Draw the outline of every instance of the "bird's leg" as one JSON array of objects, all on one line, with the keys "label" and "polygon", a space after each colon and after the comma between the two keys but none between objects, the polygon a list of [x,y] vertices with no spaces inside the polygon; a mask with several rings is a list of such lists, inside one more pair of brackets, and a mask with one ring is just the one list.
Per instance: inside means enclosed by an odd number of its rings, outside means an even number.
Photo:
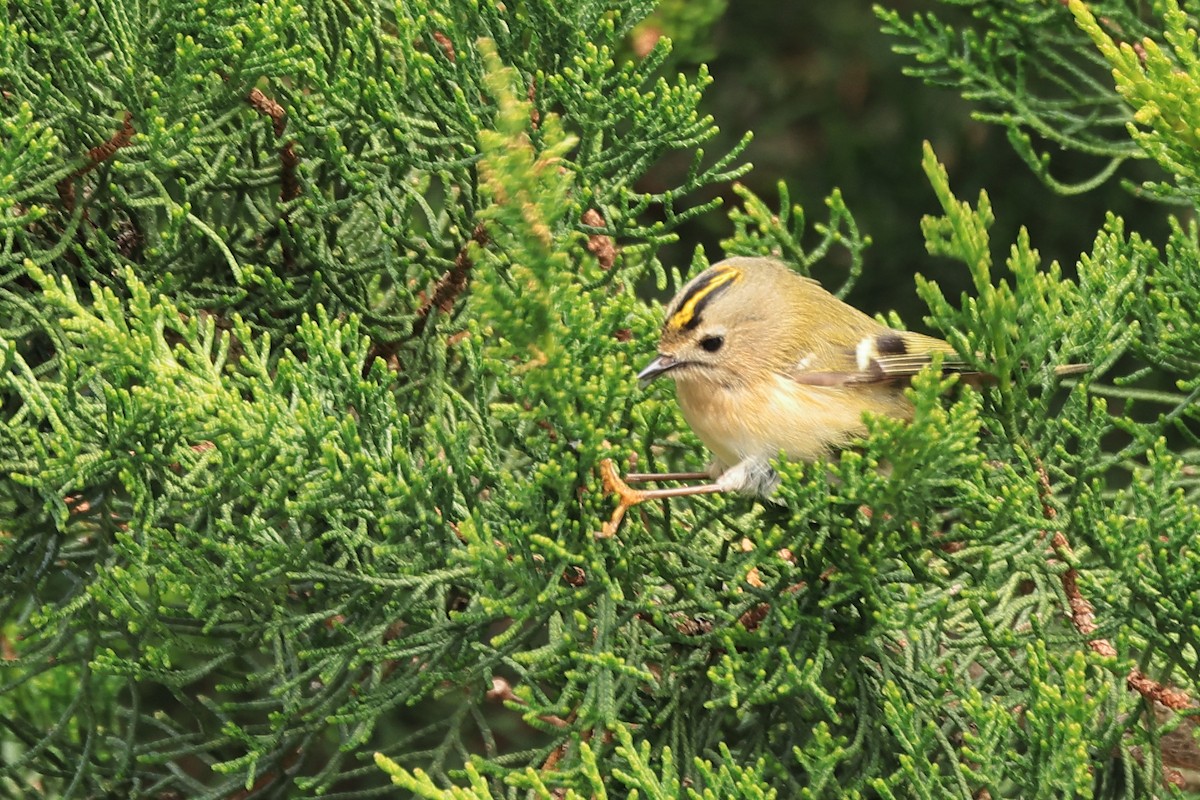
[{"label": "bird's leg", "polygon": [[667,481],[683,481],[704,480],[711,481],[713,476],[708,472],[677,472],[675,473],[627,473],[622,480],[626,483],[637,483]]},{"label": "bird's leg", "polygon": [[637,490],[630,487],[626,481],[647,482],[663,480],[691,480],[706,479],[711,481],[711,476],[707,473],[633,473],[623,480],[618,473],[614,462],[610,459],[603,459],[600,464],[600,471],[605,493],[618,495],[618,504],[609,522],[605,523],[597,537],[608,538],[615,534],[627,510],[632,507],[649,500],[723,492],[728,490],[727,486],[714,482],[693,486],[672,487],[648,490]]}]

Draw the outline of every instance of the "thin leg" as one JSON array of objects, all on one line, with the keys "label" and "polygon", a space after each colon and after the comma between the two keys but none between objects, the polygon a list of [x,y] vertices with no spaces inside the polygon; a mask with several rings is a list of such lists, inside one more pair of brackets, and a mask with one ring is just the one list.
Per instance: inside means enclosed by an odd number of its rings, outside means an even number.
[{"label": "thin leg", "polygon": [[706,472],[678,472],[676,473],[629,473],[624,476],[624,483],[637,483],[665,481],[711,480],[712,476]]},{"label": "thin leg", "polygon": [[[725,488],[715,483],[711,483],[694,486],[673,487],[648,490],[634,490],[619,475],[615,465],[611,459],[603,459],[600,464],[600,471],[605,492],[618,495],[618,504],[610,521],[604,524],[601,531],[596,535],[600,538],[609,538],[615,534],[627,510],[633,506],[648,500],[724,492]],[[706,473],[673,473],[661,475],[647,475],[637,474],[638,478],[658,480],[667,479],[690,479],[676,476],[687,476],[709,478]]]}]

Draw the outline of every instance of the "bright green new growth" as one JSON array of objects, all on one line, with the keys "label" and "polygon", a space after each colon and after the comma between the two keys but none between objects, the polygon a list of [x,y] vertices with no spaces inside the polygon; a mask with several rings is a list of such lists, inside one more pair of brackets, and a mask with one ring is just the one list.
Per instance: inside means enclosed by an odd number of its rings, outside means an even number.
[{"label": "bright green new growth", "polygon": [[[627,40],[653,3],[209,3],[8,3],[0,27],[0,87],[6,92],[0,164],[0,794],[138,797],[332,796],[531,797],[757,798],[1162,796],[1189,778],[1171,754],[1195,746],[1192,719],[1148,702],[1199,697],[1197,404],[1200,393],[1200,252],[1194,227],[1179,224],[1161,251],[1111,216],[1072,271],[1042,262],[1027,235],[996,247],[989,200],[959,201],[930,147],[922,160],[942,213],[921,221],[932,254],[963,263],[974,289],[958,299],[921,279],[930,325],[997,379],[976,392],[929,372],[913,382],[914,420],[871,419],[869,440],[822,465],[780,463],[779,505],[724,496],[638,508],[613,540],[594,536],[612,509],[594,473],[599,459],[639,457],[639,469],[698,468],[704,457],[664,384],[642,392],[632,375],[653,350],[661,311],[635,295],[639,281],[675,289],[691,270],[655,258],[681,221],[718,205],[689,199],[745,173],[734,153],[705,154],[714,124],[697,109],[708,75],[663,77],[669,42],[636,59]],[[974,88],[1021,149],[1027,132],[1093,149],[1110,162],[1151,157],[1167,174],[1154,190],[1191,205],[1195,155],[1187,15],[1172,6],[1153,19],[1105,4],[981,4],[971,58],[948,60],[950,30],[932,16],[885,24],[910,38],[928,77]],[[778,254],[806,271],[838,247],[848,252],[847,285],[870,265],[863,236],[838,192],[829,195],[829,223],[812,225],[781,184],[779,210],[742,189],[725,254]],[[1061,67],[1058,80],[1034,87],[1011,42],[1055,32],[1057,48],[1028,57]],[[685,158],[669,185],[638,182],[672,152]],[[1155,37],[1134,49],[1111,38],[1116,25]],[[1063,383],[1052,367],[1084,359],[1092,371]]]}]

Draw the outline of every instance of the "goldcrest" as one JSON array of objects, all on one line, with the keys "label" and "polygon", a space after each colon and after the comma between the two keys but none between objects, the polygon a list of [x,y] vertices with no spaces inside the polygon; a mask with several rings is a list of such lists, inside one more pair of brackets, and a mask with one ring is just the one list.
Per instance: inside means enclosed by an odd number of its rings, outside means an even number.
[{"label": "goldcrest", "polygon": [[[940,353],[944,372],[964,372],[969,368],[950,345],[938,338],[891,329],[836,298],[812,279],[799,275],[777,259],[735,256],[715,264],[687,283],[668,305],[656,356],[637,376],[645,383],[663,377],[675,380],[678,401],[687,423],[715,456],[706,484],[635,492],[617,477],[611,462],[603,466],[606,487],[622,496],[622,504],[606,532],[611,534],[627,506],[653,498],[728,491],[768,494],[778,481],[769,463],[782,452],[792,459],[812,461],[865,435],[864,411],[908,420],[914,411],[903,391],[907,381]],[[706,473],[680,473],[668,475],[628,475],[626,481],[702,478]],[[1072,364],[1059,373],[1081,371]]]}]

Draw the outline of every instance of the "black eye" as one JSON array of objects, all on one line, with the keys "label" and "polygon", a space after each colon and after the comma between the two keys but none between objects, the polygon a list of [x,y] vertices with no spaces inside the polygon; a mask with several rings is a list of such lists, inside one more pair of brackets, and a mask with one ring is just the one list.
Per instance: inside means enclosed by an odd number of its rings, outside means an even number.
[{"label": "black eye", "polygon": [[720,350],[724,343],[724,338],[721,336],[706,336],[700,340],[700,345],[706,352],[714,353]]}]

